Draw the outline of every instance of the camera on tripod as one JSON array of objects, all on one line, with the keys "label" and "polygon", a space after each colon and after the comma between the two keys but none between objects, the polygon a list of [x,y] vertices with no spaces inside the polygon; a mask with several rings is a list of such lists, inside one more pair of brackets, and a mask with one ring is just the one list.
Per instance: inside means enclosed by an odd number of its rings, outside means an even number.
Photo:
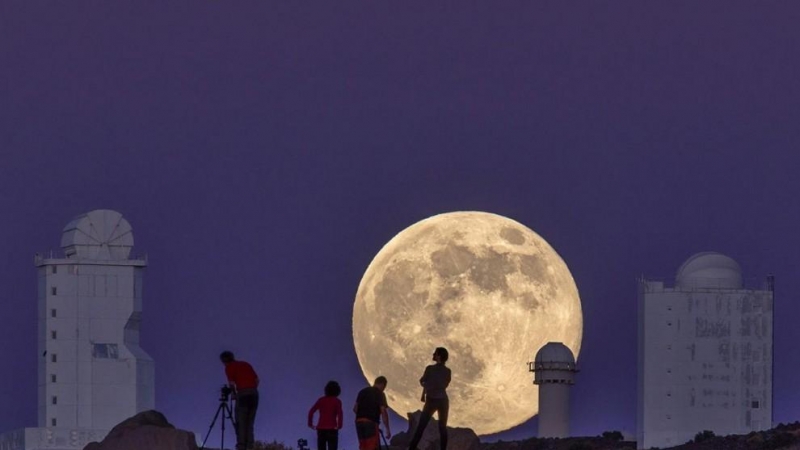
[{"label": "camera on tripod", "polygon": [[225,431],[227,420],[231,424],[234,430],[236,430],[236,424],[233,418],[233,413],[229,404],[230,395],[234,392],[234,389],[228,385],[223,385],[220,389],[219,403],[218,407],[203,441],[200,450],[204,450],[208,439],[214,427],[221,415],[220,449],[224,449]]},{"label": "camera on tripod", "polygon": [[223,385],[220,389],[220,399],[219,397],[220,402],[227,402],[229,397],[233,392],[233,390],[230,386],[226,385]]}]

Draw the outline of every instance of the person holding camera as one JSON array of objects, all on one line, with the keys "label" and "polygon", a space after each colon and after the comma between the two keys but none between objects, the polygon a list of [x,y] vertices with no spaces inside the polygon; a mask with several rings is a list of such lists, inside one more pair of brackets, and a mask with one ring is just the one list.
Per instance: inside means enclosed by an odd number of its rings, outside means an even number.
[{"label": "person holding camera", "polygon": [[447,426],[449,407],[449,400],[446,390],[451,380],[451,370],[445,364],[449,357],[448,351],[443,347],[437,347],[434,352],[432,358],[435,364],[427,366],[420,380],[423,389],[422,400],[424,404],[420,419],[408,450],[416,450],[423,433],[434,412],[438,412],[438,425],[440,437],[440,450],[446,450],[448,441]]},{"label": "person holding camera", "polygon": [[385,376],[380,376],[375,379],[373,386],[369,386],[363,389],[358,393],[356,402],[353,409],[356,415],[356,430],[359,441],[359,450],[378,450],[380,443],[380,423],[382,418],[386,432],[385,437],[387,439],[391,437],[390,427],[388,417],[388,406],[384,392],[387,385],[387,380]]},{"label": "person holding camera", "polygon": [[[338,397],[341,393],[340,385],[335,381],[329,381],[324,388],[324,396],[319,398],[308,412],[308,426],[317,432],[318,445],[317,443],[318,450],[338,450],[338,431],[343,427],[343,420],[342,403]],[[316,426],[313,425],[313,415],[319,410],[319,418]]]},{"label": "person holding camera", "polygon": [[255,447],[254,433],[254,423],[259,401],[258,387],[259,383],[259,378],[252,366],[248,362],[236,360],[233,353],[229,351],[225,351],[220,354],[220,359],[225,367],[225,373],[233,393],[233,397],[237,402],[234,410],[236,427],[236,435],[237,441],[236,450],[249,450]]}]

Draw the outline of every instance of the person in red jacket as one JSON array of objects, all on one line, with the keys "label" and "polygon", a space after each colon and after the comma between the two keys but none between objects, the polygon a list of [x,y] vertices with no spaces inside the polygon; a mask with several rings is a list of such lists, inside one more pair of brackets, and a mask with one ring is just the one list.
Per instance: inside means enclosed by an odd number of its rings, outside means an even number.
[{"label": "person in red jacket", "polygon": [[[343,427],[343,414],[341,401],[338,397],[341,393],[340,385],[335,381],[329,381],[324,388],[325,395],[319,398],[311,408],[308,413],[308,426],[317,431],[317,446],[318,450],[338,450],[338,431]],[[316,426],[313,425],[313,416],[318,410],[319,418]]]},{"label": "person in red jacket", "polygon": [[246,450],[253,449],[255,445],[254,436],[254,423],[259,401],[258,387],[259,379],[257,374],[249,363],[236,360],[233,353],[229,351],[225,351],[220,354],[220,359],[225,367],[225,373],[230,386],[233,391],[236,404],[234,412],[236,425],[237,450]]}]

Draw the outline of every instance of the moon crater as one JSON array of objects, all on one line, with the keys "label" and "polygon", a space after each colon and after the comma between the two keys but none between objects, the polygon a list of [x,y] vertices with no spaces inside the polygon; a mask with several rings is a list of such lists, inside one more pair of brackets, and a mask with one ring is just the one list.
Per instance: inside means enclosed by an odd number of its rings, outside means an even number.
[{"label": "moon crater", "polygon": [[582,334],[582,314],[577,288],[565,263],[544,239],[531,230],[508,218],[482,212],[459,212],[438,215],[414,224],[394,237],[376,256],[364,274],[354,303],[353,332],[355,349],[364,374],[369,381],[382,374],[389,379],[387,393],[391,408],[402,415],[421,408],[419,378],[435,347],[444,346],[449,349],[453,380],[448,390],[451,404],[450,424],[471,428],[482,435],[503,431],[524,422],[538,412],[538,394],[526,364],[545,343],[552,341],[563,342],[578,356]]}]

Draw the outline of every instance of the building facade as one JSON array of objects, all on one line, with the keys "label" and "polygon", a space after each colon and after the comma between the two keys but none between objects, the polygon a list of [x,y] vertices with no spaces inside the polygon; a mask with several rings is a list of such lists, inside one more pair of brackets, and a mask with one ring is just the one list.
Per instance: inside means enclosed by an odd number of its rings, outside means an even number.
[{"label": "building facade", "polygon": [[641,449],[677,446],[694,438],[697,433],[708,429],[718,435],[741,434],[770,428],[772,424],[773,324],[773,281],[770,276],[756,288],[746,288],[739,265],[727,256],[710,252],[694,255],[681,266],[674,283],[644,279],[639,282],[638,379],[637,446]]},{"label": "building facade", "polygon": [[143,272],[146,266],[145,258],[132,257],[133,236],[130,224],[117,211],[97,210],[78,217],[64,228],[61,243],[62,251],[57,254],[37,255],[35,261],[38,273],[38,427],[15,431],[0,437],[0,450],[61,449],[83,448],[88,442],[101,440],[113,426],[136,413],[154,408],[154,362],[139,345],[139,330],[141,321]]}]

